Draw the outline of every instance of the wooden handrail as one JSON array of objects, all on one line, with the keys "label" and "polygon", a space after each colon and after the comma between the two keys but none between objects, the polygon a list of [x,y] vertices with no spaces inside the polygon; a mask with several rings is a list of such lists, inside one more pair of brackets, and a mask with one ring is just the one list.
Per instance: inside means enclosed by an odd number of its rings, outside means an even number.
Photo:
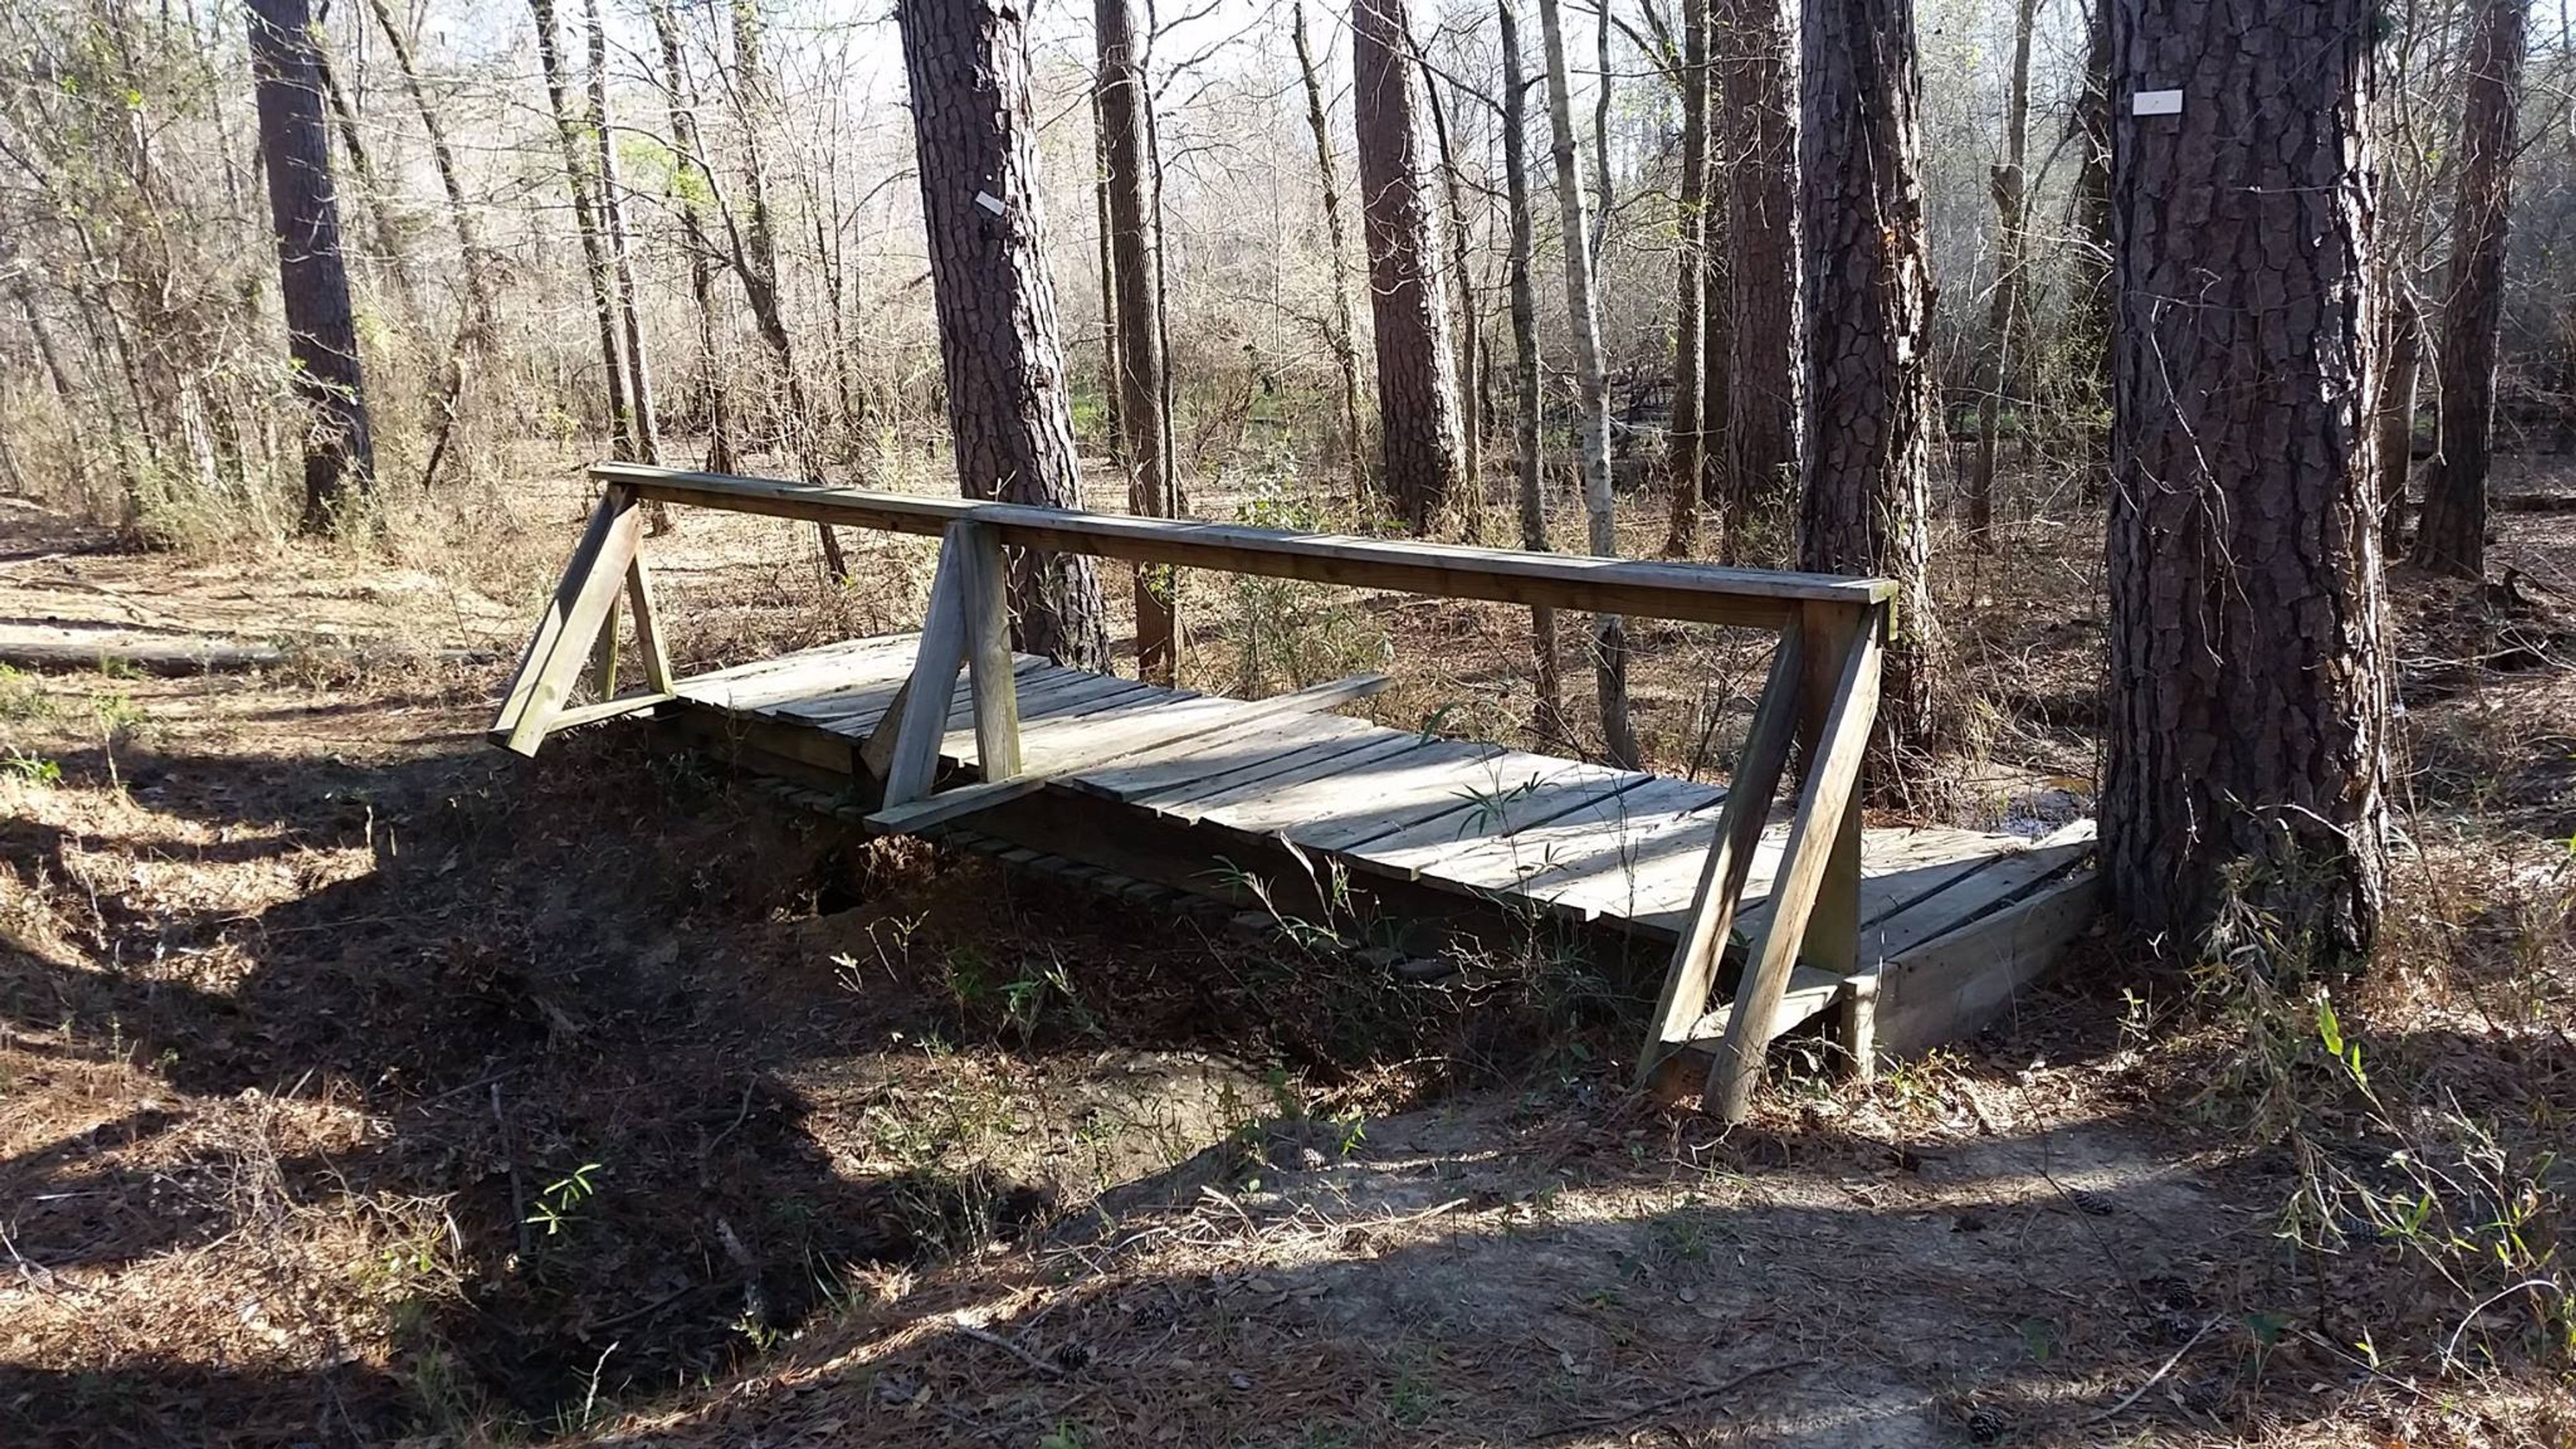
[{"label": "wooden handrail", "polygon": [[1778,629],[1794,621],[1807,605],[1844,605],[1857,612],[1894,597],[1892,580],[1468,547],[889,493],[620,463],[601,463],[589,470],[596,479],[630,488],[642,499],[932,536],[965,519],[990,527],[1003,544],[1238,573],[1533,606]]}]

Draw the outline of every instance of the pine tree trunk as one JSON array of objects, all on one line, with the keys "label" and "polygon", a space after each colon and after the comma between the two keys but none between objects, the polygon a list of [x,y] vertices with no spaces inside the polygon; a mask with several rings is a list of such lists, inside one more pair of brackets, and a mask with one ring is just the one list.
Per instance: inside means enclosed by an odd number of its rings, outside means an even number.
[{"label": "pine tree trunk", "polygon": [[1315,148],[1328,241],[1334,310],[1327,337],[1340,375],[1343,397],[1343,445],[1351,495],[1355,501],[1363,494],[1368,473],[1346,243],[1338,180],[1324,97],[1308,37],[1302,2],[1292,6],[1292,37],[1307,101],[1307,116]]},{"label": "pine tree trunk", "polygon": [[1383,488],[1408,527],[1421,533],[1448,502],[1458,470],[1459,437],[1445,310],[1441,303],[1430,209],[1424,196],[1405,0],[1355,0],[1351,18],[1354,46],[1354,98],[1363,222],[1368,251],[1378,382]]},{"label": "pine tree trunk", "polygon": [[1696,551],[1704,441],[1700,416],[1705,339],[1706,253],[1708,199],[1708,37],[1710,0],[1682,0],[1684,40],[1679,79],[1682,103],[1682,158],[1678,210],[1673,386],[1669,454],[1670,519],[1663,553],[1669,557],[1685,557]]},{"label": "pine tree trunk", "polygon": [[2477,0],[2466,62],[2466,93],[2449,283],[2437,363],[2441,446],[2426,479],[2425,503],[2414,540],[2414,562],[2433,571],[2473,578],[2483,576],[2488,480],[2493,446],[2494,402],[2509,224],[2511,168],[2516,144],[2516,98],[2525,56],[2528,0]]},{"label": "pine tree trunk", "polygon": [[[1569,320],[1576,358],[1579,442],[1590,551],[1599,556],[1617,556],[1618,545],[1609,453],[1609,406],[1595,304],[1593,260],[1587,247],[1586,199],[1572,112],[1558,0],[1539,0],[1546,66],[1556,189],[1564,247]],[[1623,768],[1637,768],[1640,756],[1628,713],[1625,619],[1614,613],[1595,614],[1596,690],[1607,758]]]},{"label": "pine tree trunk", "polygon": [[305,500],[302,527],[312,533],[335,527],[352,498],[373,485],[372,443],[329,158],[312,18],[304,0],[252,0],[249,22],[261,151],[279,260],[280,291],[297,394],[311,413],[303,441]]},{"label": "pine tree trunk", "polygon": [[589,283],[604,366],[613,455],[630,461],[637,456],[621,342],[621,326],[613,279],[594,202],[588,163],[583,159],[578,120],[572,110],[554,0],[528,0],[535,18],[540,60]]},{"label": "pine tree trunk", "polygon": [[[1533,279],[1534,225],[1528,184],[1526,79],[1521,61],[1516,18],[1509,0],[1497,0],[1505,85],[1502,104],[1505,183],[1510,224],[1509,285],[1517,397],[1514,421],[1521,547],[1536,553],[1550,550],[1541,443],[1543,402]],[[1543,741],[1558,745],[1569,740],[1563,709],[1558,630],[1554,608],[1532,609],[1532,640],[1536,702],[1533,728]]]},{"label": "pine tree trunk", "polygon": [[2013,346],[2024,282],[2027,175],[2026,171],[2031,49],[2039,0],[2016,0],[2013,58],[2005,114],[2004,157],[1989,176],[1997,213],[1994,259],[1995,278],[1988,309],[1986,350],[1979,393],[1979,431],[1969,489],[1967,537],[1979,549],[1991,549],[1997,432],[2002,398],[2016,364]]},{"label": "pine tree trunk", "polygon": [[1931,710],[1939,636],[1928,585],[1927,497],[1932,394],[1929,278],[1920,189],[1919,79],[1912,0],[1809,0],[1803,22],[1801,216],[1810,342],[1799,535],[1801,566],[1818,571],[1889,576],[1900,584],[1873,753],[1881,781],[1902,785],[1901,760],[1932,743]]},{"label": "pine tree trunk", "polygon": [[2376,8],[2367,0],[2313,0],[2234,12],[2162,0],[2113,0],[2114,95],[2178,86],[2180,115],[2114,116],[2113,230],[2119,321],[2114,333],[2113,493],[2109,529],[2109,721],[2100,818],[2106,889],[2119,916],[2176,955],[2197,955],[2232,904],[2252,909],[2306,960],[2273,960],[2283,971],[2356,964],[2374,937],[2385,884],[2387,673],[2381,638],[2384,612],[2367,442],[2370,189],[2363,133]]},{"label": "pine tree trunk", "polygon": [[1755,502],[1787,498],[1799,481],[1802,417],[1806,391],[1799,222],[1800,132],[1794,13],[1786,0],[1718,0],[1718,70],[1723,92],[1728,346],[1725,356],[1726,400],[1722,556],[1730,562],[1742,559],[1742,541]]},{"label": "pine tree trunk", "polygon": [[[1077,508],[1080,498],[1056,299],[1046,265],[1024,10],[989,0],[900,0],[897,10],[915,123],[916,148],[951,428],[962,492],[968,497]],[[1075,667],[1105,672],[1110,659],[1101,590],[1089,557],[1017,550],[1009,561],[1009,597],[1018,647]]]},{"label": "pine tree trunk", "polygon": [[[1132,513],[1166,518],[1176,513],[1170,466],[1170,442],[1162,400],[1166,367],[1159,316],[1161,296],[1160,257],[1148,215],[1146,112],[1151,100],[1137,57],[1131,0],[1096,0],[1097,105],[1101,128],[1115,302],[1116,386]],[[1137,565],[1133,575],[1140,680],[1174,684],[1180,663],[1175,571],[1167,566]]]}]

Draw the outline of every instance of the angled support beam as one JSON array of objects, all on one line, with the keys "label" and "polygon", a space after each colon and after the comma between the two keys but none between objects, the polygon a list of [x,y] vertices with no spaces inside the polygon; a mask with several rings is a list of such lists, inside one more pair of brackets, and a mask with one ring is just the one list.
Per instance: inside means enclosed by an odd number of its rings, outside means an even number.
[{"label": "angled support beam", "polygon": [[673,677],[668,652],[646,566],[639,552],[630,562],[626,582],[628,606],[636,628],[639,657],[649,690],[666,695],[672,691]]},{"label": "angled support beam", "polygon": [[1651,1081],[1662,1059],[1686,1039],[1705,1012],[1776,791],[1789,758],[1805,671],[1804,628],[1794,623],[1780,634],[1775,656],[1721,809],[1714,839],[1700,877],[1689,922],[1677,943],[1636,1071],[1640,1087]]},{"label": "angled support beam", "polygon": [[887,758],[883,809],[908,804],[929,794],[936,773],[949,707],[959,673],[966,667],[969,647],[968,555],[971,521],[960,519],[947,528],[912,671],[902,689],[899,711],[888,711],[894,726]]},{"label": "angled support beam", "polygon": [[556,590],[533,633],[489,732],[491,740],[516,753],[533,756],[580,674],[605,625],[634,560],[641,535],[641,517],[632,488],[612,484],[598,504]]},{"label": "angled support beam", "polygon": [[[1809,938],[1809,924],[1842,850],[1879,695],[1884,658],[1885,606],[1873,606],[1843,651],[1831,704],[1806,768],[1782,863],[1770,895],[1771,915],[1750,956],[1703,1094],[1703,1108],[1731,1123],[1744,1119],[1761,1073],[1767,1042],[1765,1030],[1789,981],[1800,944]],[[1849,926],[1830,925],[1857,943],[1856,901]]]}]

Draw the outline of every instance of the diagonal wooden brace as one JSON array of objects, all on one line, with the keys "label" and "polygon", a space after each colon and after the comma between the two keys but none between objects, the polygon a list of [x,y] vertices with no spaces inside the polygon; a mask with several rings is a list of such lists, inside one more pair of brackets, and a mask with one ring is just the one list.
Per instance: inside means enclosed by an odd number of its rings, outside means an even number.
[{"label": "diagonal wooden brace", "polygon": [[1804,665],[1804,631],[1794,623],[1782,631],[1772,665],[1719,815],[1714,841],[1705,862],[1687,926],[1679,938],[1638,1064],[1636,1082],[1644,1086],[1669,1050],[1686,1039],[1704,1014],[1794,737]]},{"label": "diagonal wooden brace", "polygon": [[[1731,1123],[1743,1120],[1761,1074],[1771,1022],[1828,877],[1857,826],[1852,814],[1863,760],[1876,713],[1884,658],[1885,605],[1869,609],[1844,652],[1830,706],[1809,759],[1781,865],[1769,896],[1771,915],[1750,956],[1708,1078],[1702,1106]],[[1839,935],[1856,933],[1857,920]]]},{"label": "diagonal wooden brace", "polygon": [[597,506],[550,602],[540,618],[489,732],[494,742],[521,755],[533,756],[591,657],[593,645],[602,635],[621,589],[627,586],[641,536],[641,514],[632,488],[612,484]]}]

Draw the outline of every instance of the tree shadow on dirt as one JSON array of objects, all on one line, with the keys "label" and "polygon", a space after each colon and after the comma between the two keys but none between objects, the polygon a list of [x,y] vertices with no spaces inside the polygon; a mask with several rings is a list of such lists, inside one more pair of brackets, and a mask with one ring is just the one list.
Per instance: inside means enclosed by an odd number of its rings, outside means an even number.
[{"label": "tree shadow on dirt", "polygon": [[[312,1371],[190,1367],[182,1324],[200,1305],[172,1305],[170,1352],[149,1360],[0,1370],[0,1443],[382,1441],[445,1419],[498,1416],[545,1427],[594,1394],[704,1380],[795,1329],[839,1291],[851,1265],[929,1261],[969,1234],[1008,1233],[1047,1210],[1044,1195],[987,1173],[837,1160],[794,1073],[864,1030],[925,1014],[896,990],[863,1000],[781,941],[780,922],[809,911],[830,846],[677,760],[621,741],[567,739],[534,771],[473,750],[369,765],[322,758],[119,753],[132,806],[58,824],[0,820],[0,856],[24,868],[56,908],[48,942],[0,940],[0,1033],[37,1067],[130,1064],[151,1074],[0,1165],[12,1273],[71,1313],[101,1275],[169,1253],[197,1253],[219,1275],[247,1238],[236,1141],[178,1129],[241,1100],[361,1106],[374,1127],[333,1151],[253,1148],[286,1202],[388,1220],[364,1245],[378,1258],[337,1264],[394,1324],[392,1359]],[[292,876],[249,910],[228,897],[225,870]],[[106,760],[74,754],[62,762],[71,781],[106,780]]]}]

